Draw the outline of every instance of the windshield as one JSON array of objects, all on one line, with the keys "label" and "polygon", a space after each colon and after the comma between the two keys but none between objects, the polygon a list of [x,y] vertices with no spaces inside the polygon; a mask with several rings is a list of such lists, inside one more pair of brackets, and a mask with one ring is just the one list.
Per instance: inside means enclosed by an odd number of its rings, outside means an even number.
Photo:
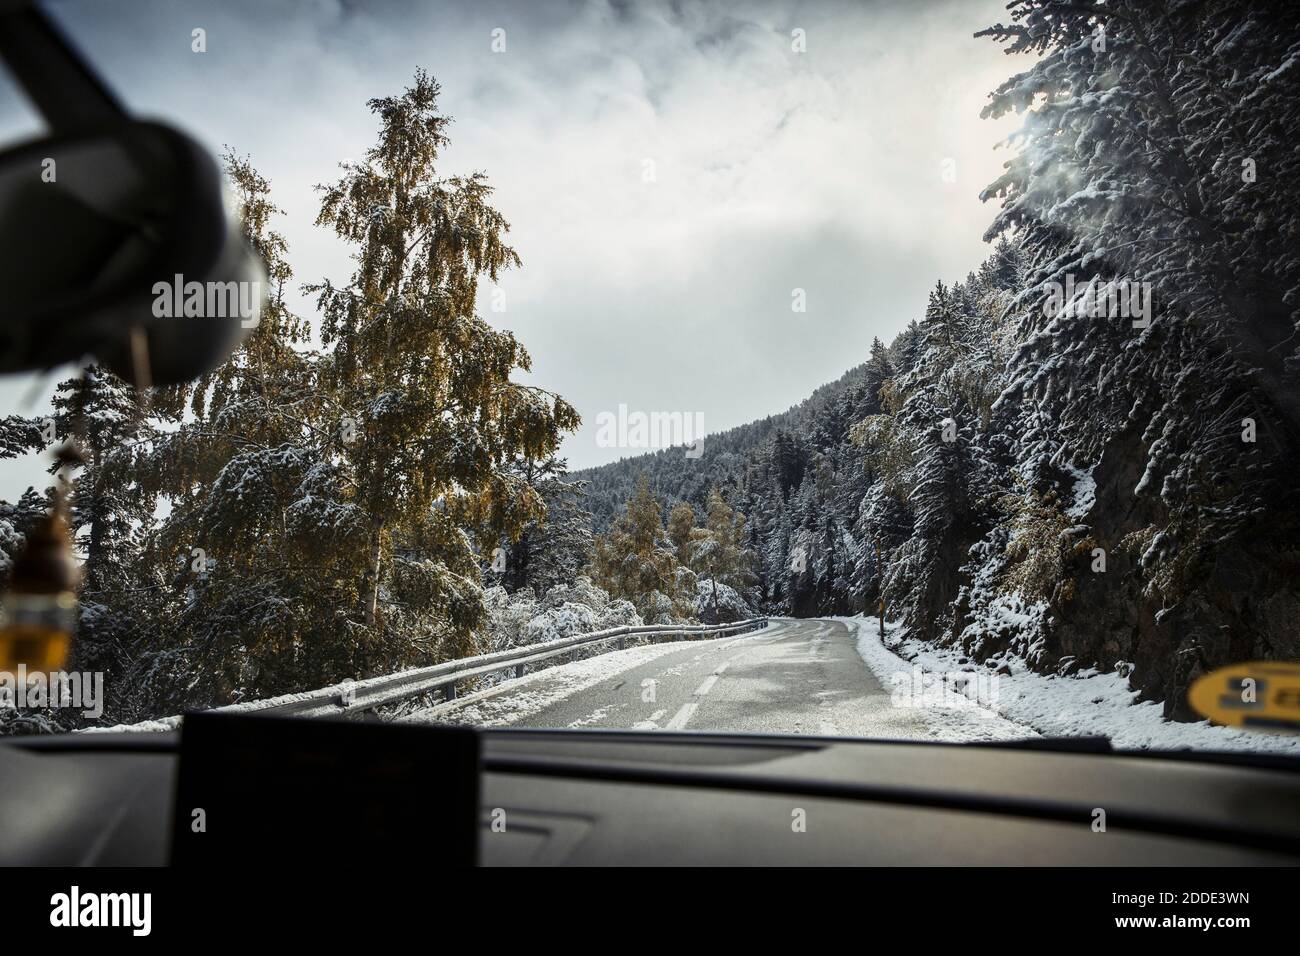
[{"label": "windshield", "polygon": [[[1028,2],[640,4],[197,2],[52,3],[48,10],[134,113],[174,123],[219,156],[242,232],[267,266],[262,309],[237,299],[251,329],[223,365],[181,386],[126,380],[94,361],[0,381],[0,572],[7,588],[0,651],[16,663],[50,594],[24,588],[21,555],[49,546],[50,511],[64,509],[76,579],[67,586],[70,641],[0,674],[0,734],[173,729],[184,711],[223,707],[483,726],[701,731],[952,741],[1105,736],[1117,747],[1300,752],[1300,506],[1300,337],[1294,21],[1215,5],[1178,15]],[[32,114],[7,84],[0,131],[9,143],[34,134]],[[167,275],[154,306],[180,317],[199,290]]]}]

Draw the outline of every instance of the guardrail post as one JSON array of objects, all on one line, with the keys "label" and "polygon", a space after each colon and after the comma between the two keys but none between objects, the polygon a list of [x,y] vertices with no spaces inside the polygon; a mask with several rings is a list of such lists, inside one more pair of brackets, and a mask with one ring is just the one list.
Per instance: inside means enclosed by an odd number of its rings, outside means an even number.
[{"label": "guardrail post", "polygon": [[516,678],[521,678],[525,675],[526,665],[522,663],[515,665],[514,674]]},{"label": "guardrail post", "polygon": [[444,699],[447,701],[452,701],[456,699],[456,685],[454,681],[444,685]]},{"label": "guardrail post", "polygon": [[627,645],[627,641],[626,637],[621,637],[617,640],[616,644],[619,650],[625,650]]}]

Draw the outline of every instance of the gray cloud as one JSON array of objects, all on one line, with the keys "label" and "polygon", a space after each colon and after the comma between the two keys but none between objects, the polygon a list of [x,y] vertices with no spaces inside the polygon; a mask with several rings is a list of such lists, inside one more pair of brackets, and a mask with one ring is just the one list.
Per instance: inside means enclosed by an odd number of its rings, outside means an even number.
[{"label": "gray cloud", "polygon": [[[443,86],[443,109],[454,118],[445,172],[486,171],[524,266],[502,280],[508,311],[493,314],[484,289],[483,314],[517,333],[536,360],[531,380],[575,401],[587,424],[565,447],[575,467],[609,460],[627,452],[595,447],[595,415],[625,402],[633,409],[701,411],[710,432],[782,410],[864,358],[873,334],[887,339],[921,311],[932,282],[962,276],[985,255],[980,237],[992,213],[975,196],[1001,167],[993,146],[1012,126],[977,119],[986,93],[1013,68],[995,46],[970,34],[1000,18],[1000,2],[852,3],[605,3],[237,2],[218,5],[187,0],[104,0],[54,3],[50,8],[136,112],[175,121],[215,149],[233,145],[271,179],[298,279],[347,278],[347,250],[315,226],[315,184],[333,178],[339,159],[359,156],[374,136],[366,99],[399,91],[419,65],[429,68]],[[10,102],[0,113],[0,134],[8,140],[32,121]],[[4,463],[0,494],[11,496],[25,463]],[[0,407],[12,412],[24,382],[0,384]],[[206,29],[208,53],[190,52],[190,30]],[[808,313],[790,312],[791,289],[806,289]],[[806,31],[807,53],[791,52],[791,30]],[[506,30],[506,53],[491,52],[491,30]],[[941,182],[940,162],[955,159],[957,182]],[[643,181],[650,161],[656,181]]]}]

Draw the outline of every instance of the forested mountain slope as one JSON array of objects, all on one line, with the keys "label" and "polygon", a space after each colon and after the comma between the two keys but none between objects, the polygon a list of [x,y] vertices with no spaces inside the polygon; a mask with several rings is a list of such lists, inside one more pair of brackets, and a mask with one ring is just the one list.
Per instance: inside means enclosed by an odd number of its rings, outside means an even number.
[{"label": "forested mountain slope", "polygon": [[714,482],[749,519],[750,544],[760,554],[762,593],[770,610],[806,615],[874,608],[878,599],[924,640],[958,646],[976,661],[1011,651],[1040,671],[1119,670],[1149,699],[1164,700],[1167,715],[1188,718],[1184,690],[1197,675],[1227,663],[1255,659],[1300,659],[1300,441],[1300,205],[1294,132],[1300,118],[1300,34],[1279,28],[1269,6],[1221,2],[1072,4],[1029,0],[1011,5],[1014,20],[986,34],[1038,60],[993,93],[988,113],[1023,112],[1020,149],[984,197],[1001,205],[986,238],[1003,240],[977,274],[934,290],[918,323],[841,381],[789,413],[706,439],[701,459],[671,450],[586,472],[599,523],[641,469],[668,508],[679,497],[697,506]]},{"label": "forested mountain slope", "polygon": [[747,454],[780,434],[797,434],[814,424],[831,404],[844,401],[846,395],[862,393],[868,367],[865,362],[847,372],[837,380],[816,389],[808,399],[785,411],[709,436],[701,445],[702,454],[691,462],[692,468],[680,468],[684,453],[682,447],[631,456],[610,464],[572,473],[574,478],[589,481],[585,505],[592,514],[597,532],[606,530],[632,495],[639,475],[647,474],[653,491],[669,494],[672,501],[687,500],[702,507],[710,487],[735,483]]}]

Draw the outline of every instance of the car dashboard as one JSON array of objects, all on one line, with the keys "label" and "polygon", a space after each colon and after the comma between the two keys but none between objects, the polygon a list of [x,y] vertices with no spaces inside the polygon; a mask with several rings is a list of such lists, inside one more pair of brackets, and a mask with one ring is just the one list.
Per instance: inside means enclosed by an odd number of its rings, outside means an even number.
[{"label": "car dashboard", "polygon": [[[579,730],[481,730],[477,862],[485,866],[562,865],[848,865],[1226,866],[1293,865],[1300,861],[1300,780],[1289,761],[1178,753],[1111,752],[1082,740],[1046,750],[1034,742],[1012,747],[801,737]],[[178,733],[98,733],[12,739],[0,745],[0,865],[159,866],[169,863],[180,740]],[[439,852],[439,829],[414,822],[403,852]]]}]

